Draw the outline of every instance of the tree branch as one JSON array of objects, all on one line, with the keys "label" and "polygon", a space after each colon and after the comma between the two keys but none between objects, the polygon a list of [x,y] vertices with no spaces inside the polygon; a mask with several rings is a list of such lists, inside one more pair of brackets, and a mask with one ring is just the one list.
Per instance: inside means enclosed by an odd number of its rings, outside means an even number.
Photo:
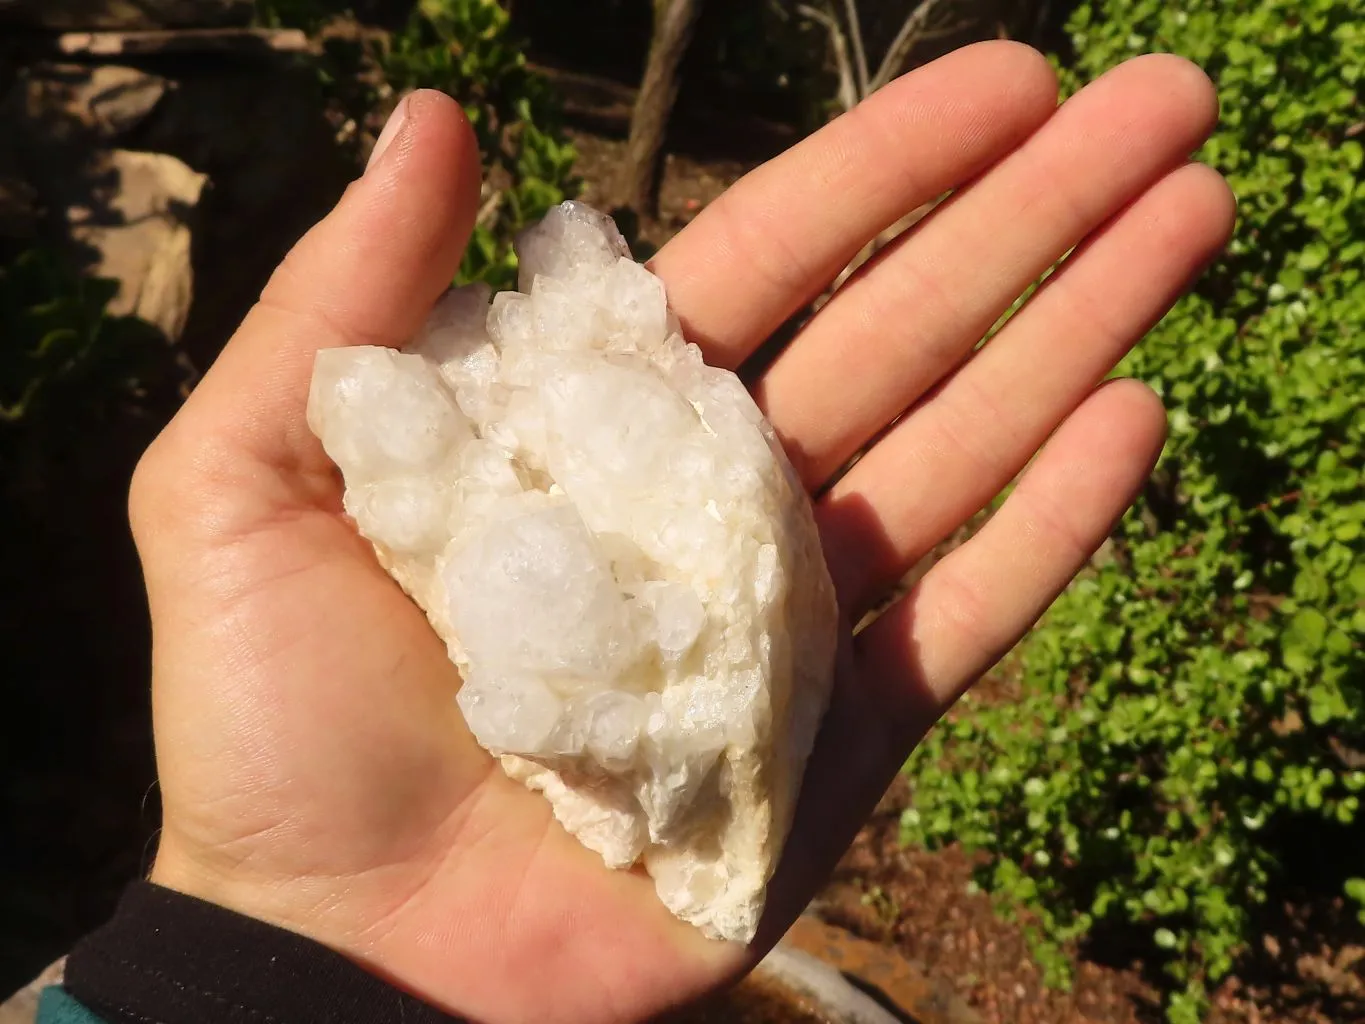
[{"label": "tree branch", "polygon": [[837,18],[833,14],[807,4],[798,4],[797,11],[800,15],[825,27],[829,34],[840,82],[838,96],[841,107],[846,111],[852,109],[861,97],[849,53],[847,40]]},{"label": "tree branch", "polygon": [[[947,24],[937,28],[927,29],[919,33],[916,38],[916,42],[923,42],[953,36],[968,29],[975,27],[978,23],[970,18]],[[1006,40],[1010,36],[1006,32],[998,37]]]},{"label": "tree branch", "polygon": [[481,206],[476,217],[476,227],[487,228],[491,229],[496,221],[505,195],[500,189],[491,192]]},{"label": "tree branch", "polygon": [[945,0],[925,0],[911,12],[889,48],[879,69],[869,84],[869,94],[883,87],[896,75],[914,46],[924,35],[929,19]]},{"label": "tree branch", "polygon": [[860,99],[870,94],[869,85],[869,69],[862,31],[857,0],[844,0],[845,15],[852,44],[857,76],[857,85]]}]

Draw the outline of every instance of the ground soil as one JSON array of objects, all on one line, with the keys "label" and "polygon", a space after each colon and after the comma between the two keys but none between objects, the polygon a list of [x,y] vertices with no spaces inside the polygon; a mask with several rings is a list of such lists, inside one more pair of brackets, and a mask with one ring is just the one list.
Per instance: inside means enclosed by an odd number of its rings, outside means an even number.
[{"label": "ground soil", "polygon": [[[657,248],[689,223],[748,169],[748,162],[732,160],[702,160],[682,154],[667,157],[659,218],[641,223],[636,235],[646,254]],[[569,135],[579,155],[577,169],[583,179],[582,200],[600,208],[611,208],[613,176],[623,157],[626,146],[623,140],[602,136],[578,129],[569,129]]]},{"label": "ground soil", "polygon": [[633,224],[633,214],[617,209],[617,176],[623,160],[634,95],[632,88],[608,79],[550,67],[537,68],[550,79],[562,102],[568,134],[578,153],[576,172],[582,180],[581,199],[599,208],[615,212],[631,240],[638,241],[637,255],[646,256],[683,228],[745,172],[794,144],[800,136],[793,128],[734,110],[681,106],[670,124],[659,215]]},{"label": "ground soil", "polygon": [[899,819],[911,793],[904,779],[898,779],[840,864],[831,883],[817,904],[821,916],[863,937],[895,946],[909,959],[937,978],[949,980],[985,1021],[1019,1024],[1077,1024],[1088,1021],[1110,1024],[1141,1024],[1140,1007],[1151,1003],[1154,995],[1136,970],[1114,970],[1087,963],[1077,964],[1075,985],[1070,993],[1046,989],[1037,965],[1029,955],[1020,929],[997,918],[986,895],[971,890],[974,859],[955,846],[935,853],[903,847],[899,840]]}]

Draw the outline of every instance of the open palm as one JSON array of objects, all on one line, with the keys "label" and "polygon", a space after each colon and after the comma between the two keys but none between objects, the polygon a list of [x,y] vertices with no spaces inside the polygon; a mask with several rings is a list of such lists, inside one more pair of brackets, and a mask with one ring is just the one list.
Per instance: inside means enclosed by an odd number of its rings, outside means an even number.
[{"label": "open palm", "polygon": [[[153,880],[315,937],[440,1007],[485,1021],[619,1021],[639,1019],[716,987],[753,963],[808,901],[917,739],[1029,626],[1086,561],[1145,478],[1164,438],[1161,403],[1139,383],[1100,383],[1226,239],[1233,213],[1228,189],[1212,171],[1186,163],[1215,120],[1213,92],[1200,72],[1175,58],[1147,57],[1121,67],[1060,108],[1046,61],[1025,47],[998,42],[965,49],[892,84],[864,105],[733,187],[653,261],[688,332],[713,362],[737,367],[880,231],[950,189],[954,196],[841,288],[762,377],[755,393],[812,491],[845,616],[855,622],[922,556],[986,504],[1046,445],[1000,513],[848,644],[759,941],[747,949],[707,941],[665,913],[640,873],[610,871],[557,827],[544,800],[507,781],[467,733],[452,697],[459,681],[437,637],[342,517],[339,479],[304,422],[313,355],[324,346],[404,343],[456,269],[478,205],[479,168],[472,135],[455,102],[428,91],[409,98],[403,127],[365,175],[291,254],[210,373],[140,464],[130,502],[154,618],[154,714],[165,819]],[[977,344],[1027,286],[1075,246],[1065,266],[986,347]],[[851,471],[828,485],[851,455],[881,437]]]}]

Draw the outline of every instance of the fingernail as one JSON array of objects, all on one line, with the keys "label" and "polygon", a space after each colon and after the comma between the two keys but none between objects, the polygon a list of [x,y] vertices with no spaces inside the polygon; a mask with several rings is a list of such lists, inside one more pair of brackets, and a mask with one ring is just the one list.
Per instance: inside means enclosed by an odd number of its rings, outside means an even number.
[{"label": "fingernail", "polygon": [[408,121],[408,112],[410,96],[405,96],[394,109],[376,142],[367,163],[366,172],[372,169],[378,162]]}]

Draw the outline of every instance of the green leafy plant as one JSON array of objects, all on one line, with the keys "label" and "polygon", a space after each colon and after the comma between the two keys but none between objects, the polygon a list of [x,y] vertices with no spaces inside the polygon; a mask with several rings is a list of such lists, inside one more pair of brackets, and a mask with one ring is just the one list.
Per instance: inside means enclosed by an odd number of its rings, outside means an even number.
[{"label": "green leafy plant", "polygon": [[[460,101],[478,137],[486,184],[478,222],[457,278],[462,283],[481,279],[500,289],[516,283],[516,258],[511,246],[518,232],[579,190],[572,170],[577,156],[561,130],[556,99],[547,81],[528,65],[521,42],[513,35],[509,13],[495,0],[419,0],[402,28],[390,35],[370,33],[364,46],[336,38],[328,42],[318,69],[324,85],[359,120],[384,97],[424,88],[443,91]],[[263,0],[257,17],[266,25],[296,27],[315,33],[332,18],[348,14],[348,4],[336,0]],[[355,88],[365,60],[378,69],[382,85],[371,88]]]},{"label": "green leafy plant", "polygon": [[117,291],[117,281],[80,276],[66,269],[59,258],[42,248],[21,253],[7,265],[0,265],[0,427],[8,430],[33,421],[54,405],[69,404],[74,395],[87,407],[136,391],[141,376],[159,350],[156,328],[130,317],[110,318],[105,310]]},{"label": "green leafy plant", "polygon": [[[1365,421],[1365,224],[1360,87],[1365,74],[1365,24],[1352,0],[1184,0],[1089,0],[1070,19],[1076,59],[1062,74],[1071,91],[1128,56],[1152,50],[1178,52],[1201,64],[1219,85],[1222,125],[1199,156],[1227,175],[1239,199],[1241,222],[1226,257],[1160,325],[1121,370],[1152,383],[1168,404],[1172,435],[1152,483],[1114,535],[1113,547],[1061,599],[1017,656],[1022,697],[1013,703],[969,703],[919,749],[908,765],[916,795],[902,822],[905,840],[933,845],[956,841],[994,855],[983,880],[1007,910],[1022,912],[1052,982],[1068,981],[1061,947],[1104,924],[1139,930],[1172,981],[1167,1015],[1182,1024],[1202,1019],[1208,985],[1227,974],[1252,935],[1253,916],[1297,844],[1358,829],[1365,776]],[[1359,859],[1333,882],[1365,907]]]},{"label": "green leafy plant", "polygon": [[557,106],[547,82],[529,67],[520,44],[511,34],[509,14],[494,0],[422,0],[402,32],[397,33],[378,59],[388,84],[398,93],[422,87],[442,89],[461,101],[478,137],[488,186],[476,230],[459,273],[461,281],[484,280],[498,288],[515,284],[516,260],[511,244],[519,230],[542,217],[550,208],[575,194],[578,186],[571,173],[576,155],[559,130]]}]

